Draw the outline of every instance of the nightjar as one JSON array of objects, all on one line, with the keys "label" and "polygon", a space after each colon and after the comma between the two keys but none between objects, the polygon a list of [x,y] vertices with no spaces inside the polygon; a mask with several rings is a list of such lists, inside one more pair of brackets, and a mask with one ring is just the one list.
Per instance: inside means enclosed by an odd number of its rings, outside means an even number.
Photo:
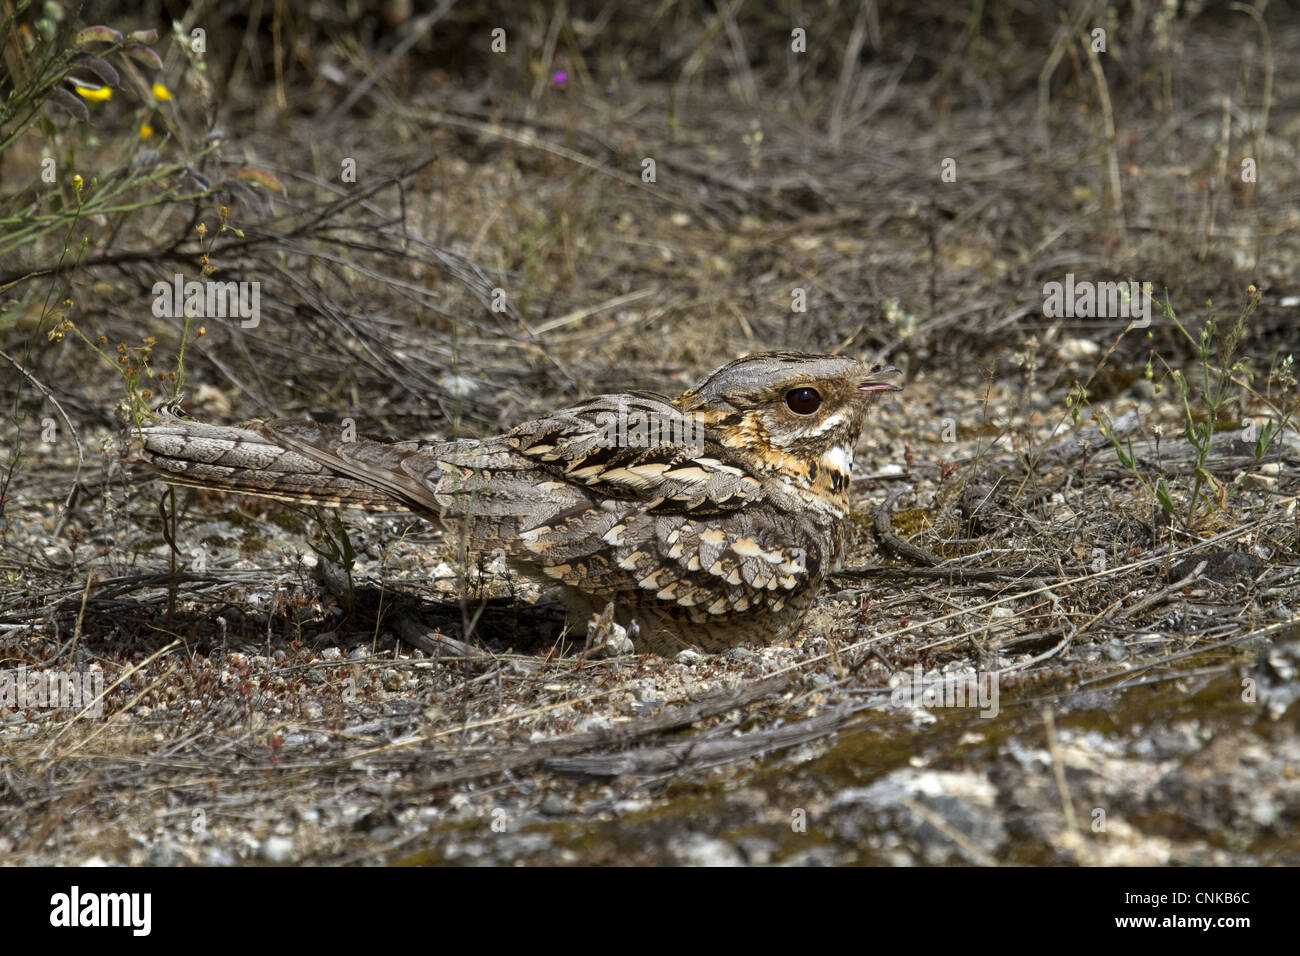
[{"label": "nightjar", "polygon": [[675,399],[645,391],[601,395],[522,424],[496,438],[409,442],[354,437],[339,427],[299,420],[265,420],[230,428],[204,424],[161,412],[138,432],[146,463],[172,483],[262,496],[302,504],[416,512],[466,540],[471,551],[502,551],[513,570],[559,587],[576,624],[613,603],[618,623],[635,627],[637,650],[664,653],[691,646],[710,651],[782,639],[796,631],[826,578],[843,560],[848,530],[850,470],[867,408],[876,394],[899,389],[878,377],[896,370],[835,356],[782,351],[757,354],[725,364]]}]

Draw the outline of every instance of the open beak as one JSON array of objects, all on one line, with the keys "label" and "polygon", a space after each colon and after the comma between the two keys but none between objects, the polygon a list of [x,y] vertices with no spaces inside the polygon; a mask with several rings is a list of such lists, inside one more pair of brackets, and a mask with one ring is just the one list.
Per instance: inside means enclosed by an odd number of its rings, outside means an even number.
[{"label": "open beak", "polygon": [[[862,392],[871,393],[897,391],[901,390],[901,386],[869,378],[858,385],[857,390]],[[873,376],[892,373],[897,375],[900,371],[893,366],[875,365],[869,370]]]}]

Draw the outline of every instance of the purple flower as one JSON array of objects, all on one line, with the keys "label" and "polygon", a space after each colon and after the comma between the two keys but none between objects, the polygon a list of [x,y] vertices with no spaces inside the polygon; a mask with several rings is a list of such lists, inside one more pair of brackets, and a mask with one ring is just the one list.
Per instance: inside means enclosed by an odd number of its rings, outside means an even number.
[{"label": "purple flower", "polygon": [[566,83],[568,76],[567,71],[561,70],[557,70],[552,75],[552,83],[557,86],[562,86]]}]

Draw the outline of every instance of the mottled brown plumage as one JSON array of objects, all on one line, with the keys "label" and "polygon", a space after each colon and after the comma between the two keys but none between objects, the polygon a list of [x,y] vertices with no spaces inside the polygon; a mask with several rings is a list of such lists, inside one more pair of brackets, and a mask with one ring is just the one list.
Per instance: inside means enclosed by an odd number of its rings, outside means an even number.
[{"label": "mottled brown plumage", "polygon": [[364,438],[349,441],[338,427],[294,420],[273,420],[221,428],[162,415],[142,431],[144,459],[173,483],[339,507],[411,510],[465,536],[472,551],[504,550],[509,564],[521,572],[559,585],[578,622],[614,602],[619,623],[638,625],[637,649],[662,653],[690,646],[716,651],[741,643],[779,640],[796,630],[827,575],[844,557],[851,461],[869,400],[878,392],[897,389],[873,377],[884,370],[842,357],[776,351],[743,358],[720,368],[675,400],[648,391],[598,396],[486,440],[390,443]]}]

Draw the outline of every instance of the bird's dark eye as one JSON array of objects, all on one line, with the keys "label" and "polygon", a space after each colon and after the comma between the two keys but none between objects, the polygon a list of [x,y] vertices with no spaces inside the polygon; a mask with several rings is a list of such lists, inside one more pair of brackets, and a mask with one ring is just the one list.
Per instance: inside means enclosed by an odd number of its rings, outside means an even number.
[{"label": "bird's dark eye", "polygon": [[822,397],[816,389],[809,387],[791,389],[786,395],[785,400],[787,407],[798,415],[809,415],[815,412],[822,403]]}]

